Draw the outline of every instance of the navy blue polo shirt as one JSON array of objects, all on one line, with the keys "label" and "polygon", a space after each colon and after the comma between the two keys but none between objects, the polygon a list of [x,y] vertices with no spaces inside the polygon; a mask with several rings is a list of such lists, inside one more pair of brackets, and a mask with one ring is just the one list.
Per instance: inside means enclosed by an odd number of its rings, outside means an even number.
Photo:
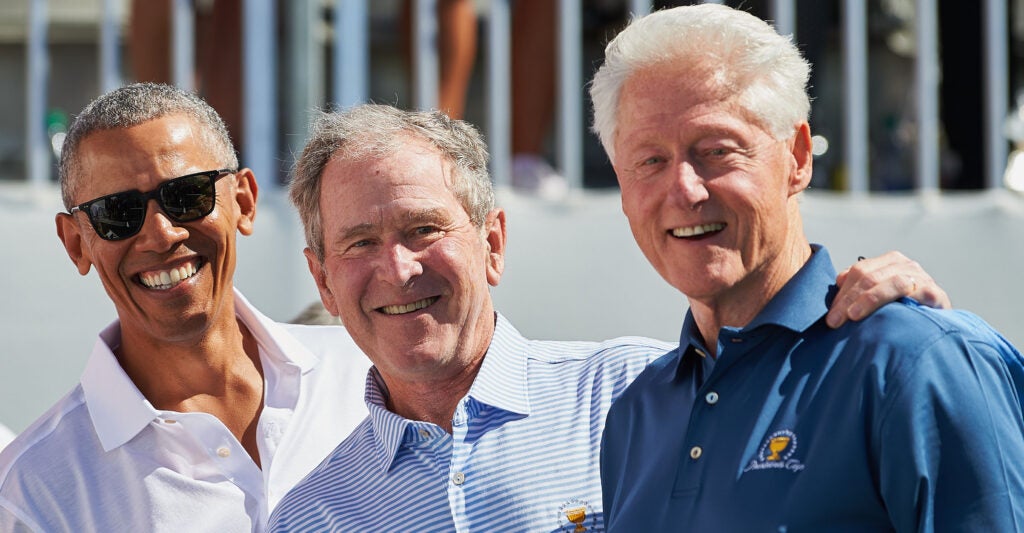
[{"label": "navy blue polo shirt", "polygon": [[657,531],[929,531],[933,530],[1024,531],[1024,426],[1021,404],[1024,380],[1019,352],[978,317],[958,311],[936,311],[906,300],[887,305],[866,319],[830,330],[823,319],[834,290],[835,273],[826,250],[816,245],[811,259],[747,327],[721,329],[716,360],[709,357],[691,315],[687,313],[679,348],[651,364],[612,406],[604,434],[600,465],[608,530],[624,532]]}]

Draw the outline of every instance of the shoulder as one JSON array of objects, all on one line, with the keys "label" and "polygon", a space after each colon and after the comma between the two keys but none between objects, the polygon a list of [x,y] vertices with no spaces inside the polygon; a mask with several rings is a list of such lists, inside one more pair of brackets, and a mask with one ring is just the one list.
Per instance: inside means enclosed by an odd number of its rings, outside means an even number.
[{"label": "shoulder", "polygon": [[642,337],[619,337],[599,342],[579,341],[529,341],[528,346],[528,356],[535,361],[555,364],[570,361],[587,361],[599,365],[613,363],[617,361],[628,360],[642,361],[644,365],[656,359],[677,346],[675,344]]},{"label": "shoulder", "polygon": [[354,341],[345,327],[336,325],[307,325],[278,323],[282,331],[289,335],[301,344],[320,360],[334,366],[356,371],[361,381],[365,377],[365,372],[370,366],[370,361]]},{"label": "shoulder", "polygon": [[979,351],[1019,358],[1017,351],[1007,340],[977,315],[961,310],[938,310],[922,306],[911,300],[905,299],[885,306],[859,323],[849,323],[839,330],[841,337],[845,328],[849,327],[848,338],[852,347],[859,347],[882,357],[897,353],[904,357],[936,351]]},{"label": "shoulder", "polygon": [[661,354],[646,366],[643,370],[624,392],[618,401],[612,405],[612,411],[630,410],[638,402],[642,401],[648,392],[664,384],[671,384],[681,357],[681,350],[677,346]]},{"label": "shoulder", "polygon": [[845,363],[861,369],[871,390],[886,397],[886,404],[904,404],[911,410],[925,402],[938,401],[949,404],[981,404],[965,401],[974,392],[989,399],[980,403],[992,405],[1006,401],[1009,406],[1019,405],[1024,399],[1024,360],[1016,348],[982,319],[966,311],[930,309],[907,300],[887,305],[860,323],[849,324],[850,330],[844,333],[845,325],[836,332],[844,346],[843,352],[850,357]]}]

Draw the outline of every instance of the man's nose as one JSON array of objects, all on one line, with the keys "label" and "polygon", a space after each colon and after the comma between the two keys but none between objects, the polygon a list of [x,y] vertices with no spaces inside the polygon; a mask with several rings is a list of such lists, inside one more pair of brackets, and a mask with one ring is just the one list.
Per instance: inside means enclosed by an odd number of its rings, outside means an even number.
[{"label": "man's nose", "polygon": [[386,246],[383,252],[382,257],[377,269],[377,274],[379,278],[386,282],[399,287],[405,286],[416,277],[423,273],[423,267],[419,259],[419,254],[401,243],[395,243]]},{"label": "man's nose", "polygon": [[182,241],[188,237],[189,233],[188,229],[178,225],[165,214],[154,199],[147,201],[145,218],[137,236],[135,237],[134,246],[141,250],[152,251],[160,253],[168,250],[175,244]]}]

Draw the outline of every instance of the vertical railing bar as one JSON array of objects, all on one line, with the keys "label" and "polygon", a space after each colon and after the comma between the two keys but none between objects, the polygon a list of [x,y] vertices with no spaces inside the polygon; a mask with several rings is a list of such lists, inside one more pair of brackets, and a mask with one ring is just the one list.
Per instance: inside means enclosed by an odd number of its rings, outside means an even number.
[{"label": "vertical railing bar", "polygon": [[795,0],[773,0],[772,5],[772,14],[774,26],[779,34],[784,35],[791,35],[795,43],[796,41],[796,4]]},{"label": "vertical railing bar", "polygon": [[984,25],[982,33],[985,37],[985,115],[986,177],[985,184],[988,189],[1001,188],[1002,176],[1007,162],[1008,152],[1007,141],[1003,131],[1003,123],[1008,111],[1008,70],[1009,66],[1008,55],[1007,4],[1006,0],[985,0],[984,5]]},{"label": "vertical railing bar", "polygon": [[274,0],[243,0],[243,78],[244,144],[242,165],[251,168],[263,184],[277,185],[280,169],[276,163],[277,157],[277,64],[275,54],[277,46],[276,13]]},{"label": "vertical railing bar", "polygon": [[916,157],[917,161],[917,185],[921,193],[931,194],[939,191],[939,136],[938,119],[939,113],[938,98],[939,82],[937,20],[937,4],[935,0],[916,0],[917,30],[916,40],[917,58],[915,69],[917,112],[917,127],[918,133]]},{"label": "vertical railing bar", "polygon": [[652,9],[652,0],[630,0],[630,12],[633,18],[638,18],[651,13]]},{"label": "vertical railing bar", "polygon": [[488,105],[487,131],[492,180],[498,185],[505,186],[510,184],[511,162],[511,39],[511,21],[509,0],[491,0],[488,25],[487,73]]},{"label": "vertical railing bar", "polygon": [[847,187],[852,194],[863,194],[869,191],[869,180],[868,155],[869,137],[867,124],[868,108],[868,97],[867,93],[868,79],[867,24],[865,3],[860,0],[845,0],[843,4],[844,39],[843,46],[844,68],[844,82],[846,101],[844,108],[845,120],[845,150],[849,181]]},{"label": "vertical railing bar", "polygon": [[122,7],[122,0],[103,0],[100,24],[99,54],[100,58],[100,84],[101,92],[105,93],[121,86],[120,65],[120,54],[119,50]]},{"label": "vertical railing bar", "polygon": [[195,67],[195,19],[194,4],[192,0],[174,0],[172,7],[172,81],[176,86],[190,90],[195,90],[195,81],[194,77]]},{"label": "vertical railing bar", "polygon": [[369,18],[366,0],[335,0],[333,72],[333,100],[339,107],[346,108],[367,101],[369,82]]},{"label": "vertical railing bar", "polygon": [[434,109],[438,107],[439,83],[438,36],[437,5],[437,0],[414,0],[413,18],[412,22],[413,30],[413,52],[415,60],[413,64],[414,92],[414,106],[418,109]]},{"label": "vertical railing bar", "polygon": [[28,178],[35,187],[40,187],[50,180],[49,154],[45,129],[48,92],[48,79],[47,20],[48,4],[47,0],[29,0],[26,41],[26,117],[25,162]]},{"label": "vertical railing bar", "polygon": [[584,89],[581,75],[582,65],[581,4],[580,0],[559,0],[558,28],[559,56],[558,102],[559,116],[557,124],[558,138],[558,162],[561,174],[566,178],[570,188],[582,188],[582,135],[583,131],[582,112],[582,97]]}]

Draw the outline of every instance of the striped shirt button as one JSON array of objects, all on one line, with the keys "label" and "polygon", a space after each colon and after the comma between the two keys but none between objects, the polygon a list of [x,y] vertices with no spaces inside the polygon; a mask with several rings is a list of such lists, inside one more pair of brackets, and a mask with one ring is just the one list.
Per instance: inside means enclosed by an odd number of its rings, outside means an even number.
[{"label": "striped shirt button", "polygon": [[706,402],[710,405],[715,405],[719,400],[719,396],[717,392],[711,391],[706,394],[705,398]]},{"label": "striped shirt button", "polygon": [[464,483],[465,479],[465,475],[461,472],[457,472],[453,475],[452,480],[455,485],[460,486]]},{"label": "striped shirt button", "polygon": [[430,436],[430,432],[428,430],[424,429],[420,429],[419,431],[419,435],[424,438],[426,438]]},{"label": "striped shirt button", "polygon": [[702,455],[702,448],[699,446],[695,446],[691,448],[690,453],[690,457],[695,460],[699,459]]}]

